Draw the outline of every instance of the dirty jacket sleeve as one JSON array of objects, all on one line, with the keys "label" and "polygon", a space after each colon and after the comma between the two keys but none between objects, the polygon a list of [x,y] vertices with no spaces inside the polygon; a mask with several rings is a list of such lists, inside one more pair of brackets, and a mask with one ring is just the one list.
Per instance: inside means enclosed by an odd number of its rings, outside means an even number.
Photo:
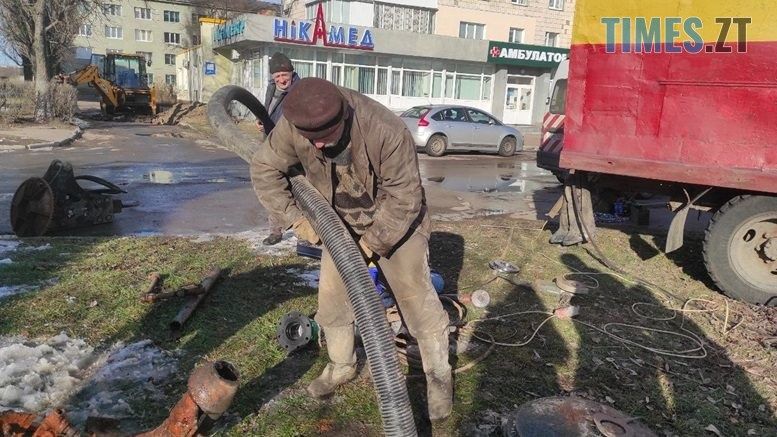
[{"label": "dirty jacket sleeve", "polygon": [[302,214],[293,197],[288,176],[293,166],[299,165],[300,161],[295,151],[288,123],[283,118],[253,157],[250,170],[253,187],[261,203],[269,212],[277,217],[284,228],[290,227]]},{"label": "dirty jacket sleeve", "polygon": [[383,135],[384,139],[380,153],[380,171],[378,183],[377,207],[373,222],[363,237],[364,242],[375,252],[384,257],[389,256],[395,247],[410,230],[412,225],[419,217],[423,203],[423,193],[414,141],[410,132],[403,125],[397,129],[390,129],[396,126],[386,126]]}]

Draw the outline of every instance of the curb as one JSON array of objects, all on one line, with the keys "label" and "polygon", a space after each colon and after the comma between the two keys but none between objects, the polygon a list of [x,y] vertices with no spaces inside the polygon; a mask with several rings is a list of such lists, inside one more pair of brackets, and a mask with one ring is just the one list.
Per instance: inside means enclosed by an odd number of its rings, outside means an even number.
[{"label": "curb", "polygon": [[71,135],[63,140],[52,142],[33,143],[25,146],[29,150],[34,150],[47,149],[65,146],[69,144],[82,136],[84,130],[89,127],[88,123],[80,119],[74,117],[73,121],[71,121],[71,124],[76,126]]}]

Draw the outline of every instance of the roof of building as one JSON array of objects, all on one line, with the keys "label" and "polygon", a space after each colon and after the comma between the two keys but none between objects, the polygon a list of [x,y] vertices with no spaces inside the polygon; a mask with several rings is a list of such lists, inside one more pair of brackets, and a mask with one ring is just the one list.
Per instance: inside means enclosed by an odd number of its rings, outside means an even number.
[{"label": "roof of building", "polygon": [[279,13],[281,9],[281,3],[277,2],[254,0],[232,0],[228,1],[218,0],[154,0],[163,3],[180,4],[184,4],[192,6],[200,6],[204,8],[210,8],[223,10],[227,10],[235,12],[254,13],[261,13],[270,10]]}]

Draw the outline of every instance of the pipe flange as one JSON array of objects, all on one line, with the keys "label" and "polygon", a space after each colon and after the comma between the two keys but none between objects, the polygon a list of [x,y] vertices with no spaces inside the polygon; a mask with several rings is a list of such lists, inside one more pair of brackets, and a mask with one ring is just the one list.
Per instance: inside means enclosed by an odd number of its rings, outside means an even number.
[{"label": "pipe flange", "polygon": [[318,337],[318,324],[313,320],[297,311],[292,311],[283,316],[277,327],[276,336],[279,343],[289,354],[305,346],[311,341],[315,341]]}]

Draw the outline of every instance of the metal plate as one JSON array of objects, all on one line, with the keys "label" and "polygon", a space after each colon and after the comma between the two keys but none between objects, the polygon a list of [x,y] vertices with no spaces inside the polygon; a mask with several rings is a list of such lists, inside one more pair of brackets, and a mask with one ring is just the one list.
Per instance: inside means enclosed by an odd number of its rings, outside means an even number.
[{"label": "metal plate", "polygon": [[503,427],[504,436],[517,437],[590,437],[598,436],[615,437],[658,437],[651,430],[633,418],[604,404],[576,397],[548,397],[534,400],[524,404],[516,411],[509,416]]},{"label": "metal plate", "polygon": [[23,182],[16,191],[12,200],[10,215],[11,225],[15,234],[20,237],[31,237],[44,235],[50,229],[54,213],[54,196],[49,184],[43,178],[33,177]]}]

